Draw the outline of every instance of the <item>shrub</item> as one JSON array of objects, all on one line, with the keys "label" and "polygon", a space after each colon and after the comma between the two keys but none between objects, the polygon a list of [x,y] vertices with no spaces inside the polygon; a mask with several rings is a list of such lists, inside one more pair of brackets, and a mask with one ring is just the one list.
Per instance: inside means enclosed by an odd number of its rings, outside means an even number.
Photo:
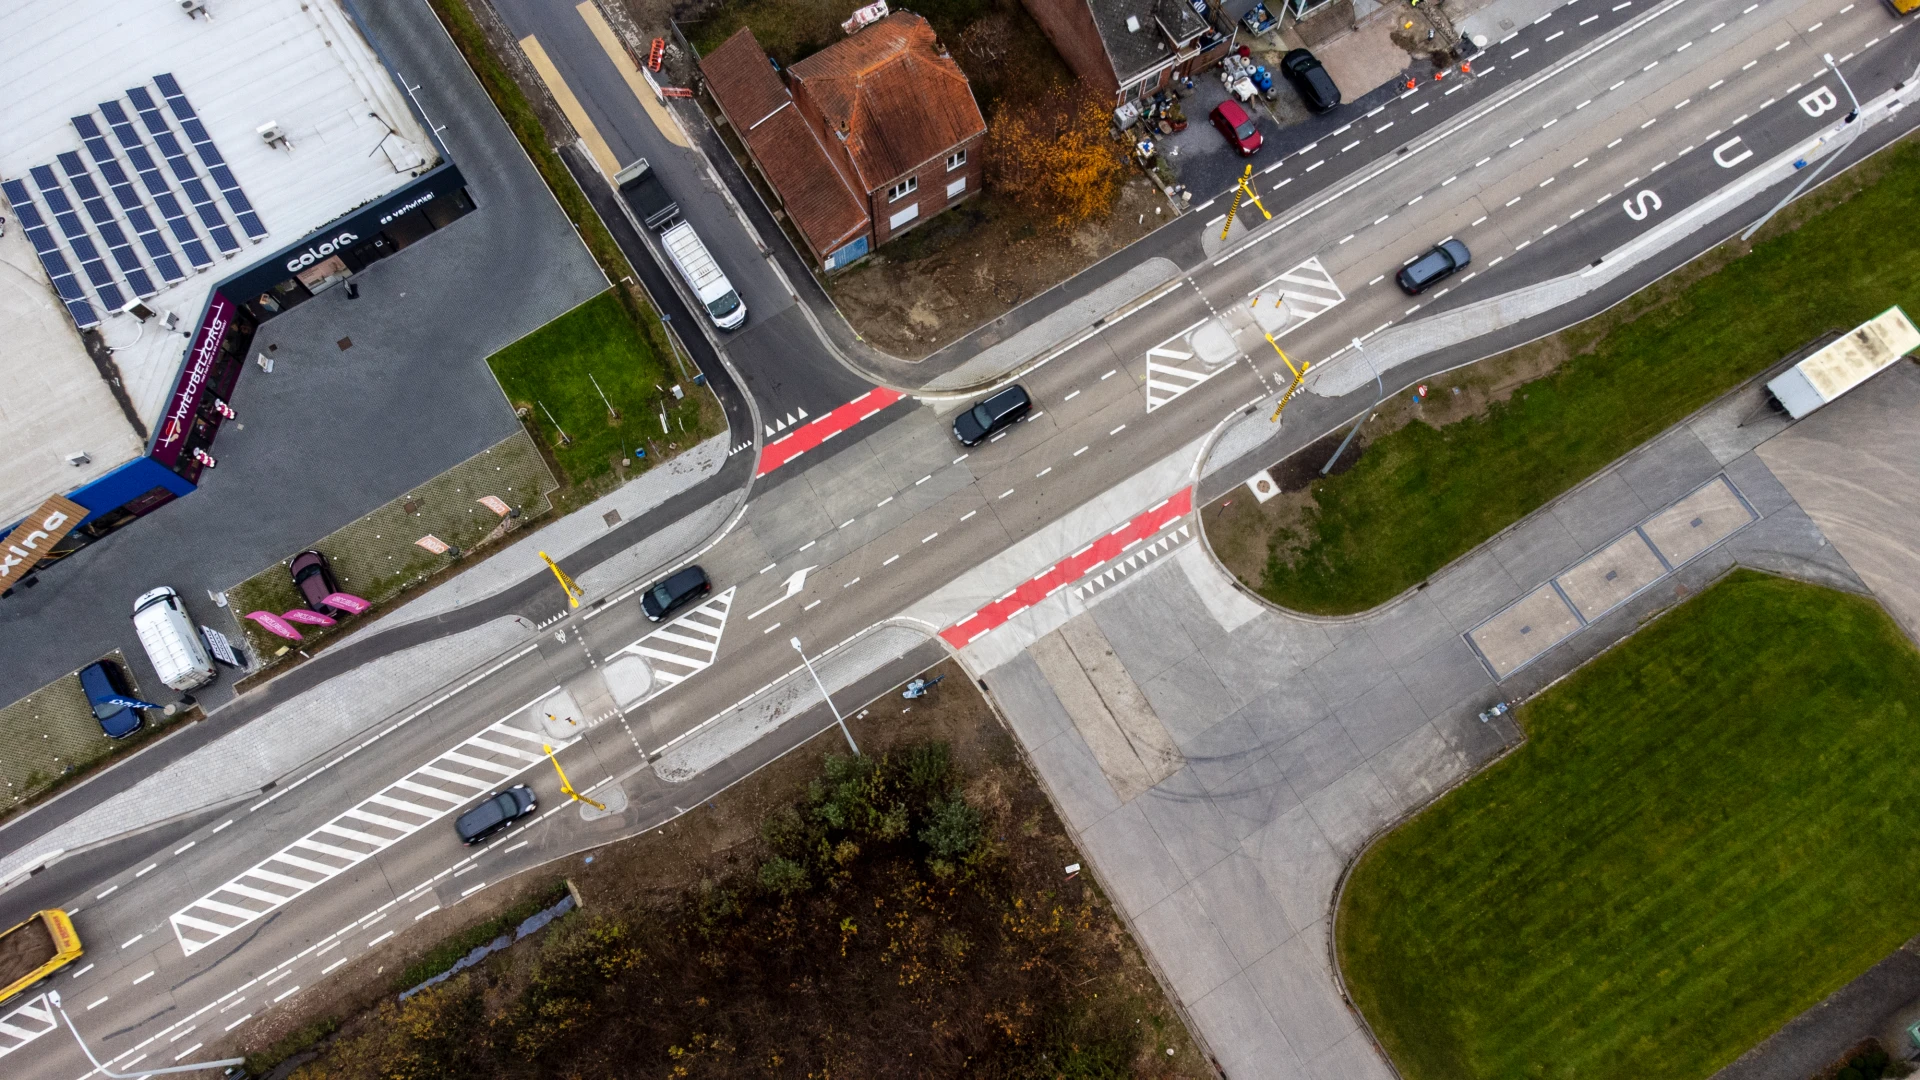
[{"label": "shrub", "polygon": [[939,798],[931,804],[926,824],[917,837],[929,847],[934,857],[941,860],[954,859],[966,854],[978,844],[984,832],[984,826],[980,814],[957,795]]},{"label": "shrub", "polygon": [[768,892],[786,898],[806,890],[810,883],[807,869],[799,863],[782,856],[774,856],[765,861],[759,869],[759,885]]}]

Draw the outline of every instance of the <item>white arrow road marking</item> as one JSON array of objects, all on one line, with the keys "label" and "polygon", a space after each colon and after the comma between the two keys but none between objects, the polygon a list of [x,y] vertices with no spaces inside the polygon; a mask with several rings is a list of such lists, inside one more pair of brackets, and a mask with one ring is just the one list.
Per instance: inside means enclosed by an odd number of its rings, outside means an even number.
[{"label": "white arrow road marking", "polygon": [[749,621],[798,594],[803,588],[807,576],[815,566],[808,566],[795,572],[788,577],[785,583],[785,591],[783,595],[747,616]]}]

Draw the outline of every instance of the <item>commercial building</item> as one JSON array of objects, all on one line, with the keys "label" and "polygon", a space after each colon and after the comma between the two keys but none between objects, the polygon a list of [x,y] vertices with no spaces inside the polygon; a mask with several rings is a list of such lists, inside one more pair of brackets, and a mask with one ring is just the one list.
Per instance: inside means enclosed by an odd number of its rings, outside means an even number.
[{"label": "commercial building", "polygon": [[0,388],[0,526],[24,522],[57,495],[85,510],[85,517],[49,550],[14,553],[20,563],[0,568],[0,590],[18,585],[40,558],[64,556],[195,488],[204,470],[216,466],[213,445],[223,423],[246,410],[242,376],[257,326],[472,210],[465,182],[416,105],[340,0],[120,1],[65,5],[0,0],[0,69],[8,73],[0,178],[7,227],[0,239]]}]

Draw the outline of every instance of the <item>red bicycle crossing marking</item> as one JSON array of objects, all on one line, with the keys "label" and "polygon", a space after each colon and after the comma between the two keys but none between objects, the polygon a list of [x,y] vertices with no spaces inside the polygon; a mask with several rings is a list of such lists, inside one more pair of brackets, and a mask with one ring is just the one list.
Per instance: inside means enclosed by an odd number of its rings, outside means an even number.
[{"label": "red bicycle crossing marking", "polygon": [[890,388],[876,387],[865,394],[823,416],[795,429],[788,434],[763,447],[755,477],[763,476],[902,399],[907,395]]},{"label": "red bicycle crossing marking", "polygon": [[1008,594],[941,632],[942,638],[955,648],[962,648],[1086,575],[1192,511],[1192,487],[1187,487],[1027,581]]}]

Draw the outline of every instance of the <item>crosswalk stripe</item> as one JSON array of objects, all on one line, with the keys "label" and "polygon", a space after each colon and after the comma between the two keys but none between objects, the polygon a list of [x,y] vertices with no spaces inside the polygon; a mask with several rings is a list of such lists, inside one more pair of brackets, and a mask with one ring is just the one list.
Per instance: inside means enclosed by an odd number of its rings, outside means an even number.
[{"label": "crosswalk stripe", "polygon": [[476,736],[468,740],[462,746],[475,747],[492,752],[508,758],[529,762],[541,760],[542,755],[529,753],[516,747],[512,747],[492,742]]},{"label": "crosswalk stripe", "polygon": [[182,913],[177,913],[171,917],[176,926],[183,925],[202,930],[215,934],[215,940],[236,928],[186,915]]},{"label": "crosswalk stripe", "polygon": [[356,807],[343,811],[341,817],[348,817],[407,835],[419,827],[418,823],[405,822]]},{"label": "crosswalk stripe", "polygon": [[491,761],[462,754],[457,751],[447,751],[439,756],[438,761],[449,761],[495,774],[500,777],[512,776],[520,770],[510,769]]},{"label": "crosswalk stripe", "polygon": [[277,904],[287,899],[286,895],[252,887],[240,884],[236,881],[226,883],[219,892],[228,892],[265,902]]},{"label": "crosswalk stripe", "polygon": [[[338,872],[338,868],[290,854],[286,850],[269,857],[270,860],[283,862],[323,875],[322,880],[328,879]],[[304,886],[309,887],[320,882],[314,882]]]},{"label": "crosswalk stripe", "polygon": [[[492,784],[467,775],[439,769],[430,765],[421,767],[415,771],[415,775],[425,775],[469,786],[475,791],[485,791],[491,788]],[[459,801],[465,802],[471,795]]]},{"label": "crosswalk stripe", "polygon": [[196,907],[207,909],[222,914],[229,915],[247,920],[256,914],[254,910],[236,905],[226,904],[221,902],[203,898],[196,903]]},{"label": "crosswalk stripe", "polygon": [[275,884],[279,884],[302,891],[315,883],[309,881],[282,874],[259,867],[254,867],[240,877],[256,877]]},{"label": "crosswalk stripe", "polygon": [[682,636],[666,629],[662,629],[649,636],[656,639],[703,649],[711,649],[717,641],[717,637],[703,638],[697,638]]},{"label": "crosswalk stripe", "polygon": [[[342,859],[351,864],[356,863],[368,853],[359,853],[315,840],[310,835],[294,842],[291,846],[315,851]],[[335,868],[335,873],[344,868]]]},{"label": "crosswalk stripe", "polygon": [[488,726],[486,731],[523,740],[535,745],[542,744],[546,741],[544,735],[514,726],[502,721]]},{"label": "crosswalk stripe", "polygon": [[[465,802],[469,796],[451,792],[425,785],[419,784],[409,780],[401,780],[392,785],[392,789],[399,789],[434,798],[447,801],[455,805]],[[443,813],[444,808],[436,812]]]},{"label": "crosswalk stripe", "polygon": [[656,660],[690,668],[694,670],[703,670],[709,663],[700,659],[654,649],[646,646],[632,645],[627,651]]},{"label": "crosswalk stripe", "polygon": [[438,816],[438,811],[401,800],[392,798],[383,794],[375,794],[366,801],[389,808],[431,819]]},{"label": "crosswalk stripe", "polygon": [[379,848],[385,845],[385,838],[354,830],[332,823],[327,823],[318,827],[317,831],[365,844],[370,847]]}]

